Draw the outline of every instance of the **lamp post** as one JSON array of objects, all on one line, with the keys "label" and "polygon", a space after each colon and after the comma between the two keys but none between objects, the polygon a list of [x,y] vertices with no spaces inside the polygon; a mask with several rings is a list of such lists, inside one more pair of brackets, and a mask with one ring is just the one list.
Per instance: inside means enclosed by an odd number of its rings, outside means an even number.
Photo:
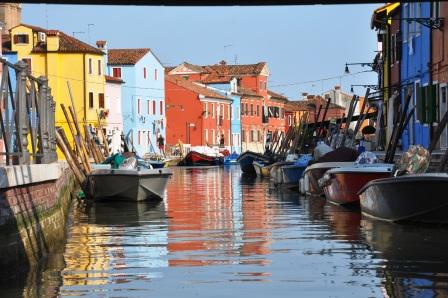
[{"label": "lamp post", "polygon": [[351,65],[361,65],[361,67],[368,66],[374,68],[372,67],[376,64],[372,62],[367,62],[365,63],[347,63],[345,64],[345,68],[344,72],[345,74],[349,74],[350,72],[348,66]]}]

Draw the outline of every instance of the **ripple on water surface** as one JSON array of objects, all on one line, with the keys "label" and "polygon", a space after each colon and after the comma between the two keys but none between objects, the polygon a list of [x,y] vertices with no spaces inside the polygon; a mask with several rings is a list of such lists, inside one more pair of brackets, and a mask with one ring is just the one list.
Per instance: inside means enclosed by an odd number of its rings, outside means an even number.
[{"label": "ripple on water surface", "polygon": [[421,227],[386,224],[363,218],[358,210],[350,210],[327,204],[323,198],[301,198],[296,191],[271,189],[267,180],[242,175],[238,167],[223,168],[191,169],[175,168],[164,201],[159,203],[98,203],[85,210],[75,208],[64,254],[65,263],[59,267],[47,267],[42,270],[51,271],[60,296],[135,297],[157,296],[162,297],[225,297],[250,295],[256,297],[290,297],[303,294],[307,297],[348,297],[413,296],[446,294],[448,265],[445,256],[448,249],[448,229],[443,227]]}]

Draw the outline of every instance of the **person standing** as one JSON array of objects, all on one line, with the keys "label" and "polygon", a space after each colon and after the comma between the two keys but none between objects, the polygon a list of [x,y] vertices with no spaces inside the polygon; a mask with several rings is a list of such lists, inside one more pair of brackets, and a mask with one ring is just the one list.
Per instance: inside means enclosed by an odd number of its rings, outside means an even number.
[{"label": "person standing", "polygon": [[161,152],[165,157],[164,142],[164,136],[163,138],[162,134],[159,134],[159,136],[157,140],[160,153]]}]

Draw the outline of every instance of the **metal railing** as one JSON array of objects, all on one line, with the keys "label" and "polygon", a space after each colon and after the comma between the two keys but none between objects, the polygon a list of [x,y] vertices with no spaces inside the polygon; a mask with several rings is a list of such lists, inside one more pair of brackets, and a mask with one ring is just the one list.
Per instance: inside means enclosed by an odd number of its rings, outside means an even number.
[{"label": "metal railing", "polygon": [[55,102],[51,94],[51,90],[48,85],[48,79],[43,76],[37,78],[29,74],[27,70],[27,64],[23,61],[13,64],[5,60],[0,58],[0,62],[3,68],[0,86],[0,133],[0,153],[2,163],[9,165],[13,164],[20,165],[36,163],[50,163],[57,160],[55,130]]}]

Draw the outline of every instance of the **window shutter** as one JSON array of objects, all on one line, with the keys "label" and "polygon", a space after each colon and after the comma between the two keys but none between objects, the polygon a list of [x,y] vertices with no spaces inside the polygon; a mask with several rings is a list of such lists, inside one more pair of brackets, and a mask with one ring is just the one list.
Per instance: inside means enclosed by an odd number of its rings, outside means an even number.
[{"label": "window shutter", "polygon": [[396,46],[395,44],[396,50],[396,61],[401,61],[402,55],[402,33],[400,30],[396,35]]},{"label": "window shutter", "polygon": [[436,105],[436,85],[430,85],[427,87],[428,93],[427,91],[426,104],[426,110],[427,114],[426,117],[427,123],[432,123],[437,121],[436,116],[436,110],[437,112]]},{"label": "window shutter", "polygon": [[424,112],[423,114],[424,109],[423,105],[423,101],[424,87],[418,86],[416,89],[416,95],[417,113],[417,120],[420,120],[418,121],[423,122]]}]

